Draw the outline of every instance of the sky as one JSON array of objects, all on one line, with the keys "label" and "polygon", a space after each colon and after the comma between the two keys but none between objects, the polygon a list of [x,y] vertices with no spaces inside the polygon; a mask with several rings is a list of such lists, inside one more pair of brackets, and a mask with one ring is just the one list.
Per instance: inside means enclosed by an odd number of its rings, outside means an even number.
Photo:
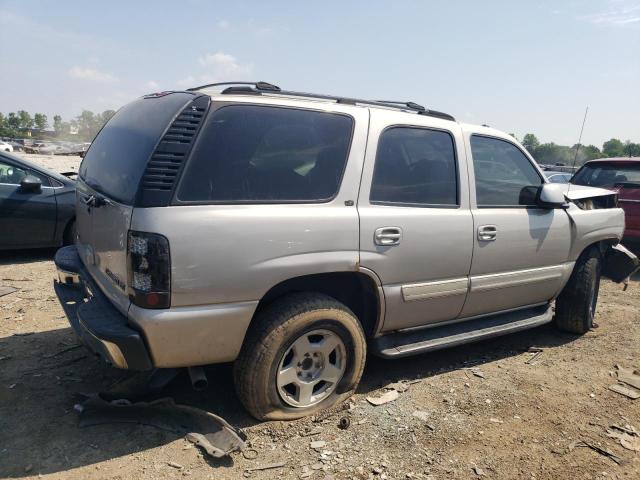
[{"label": "sky", "polygon": [[411,101],[452,114],[461,122],[489,125],[521,137],[528,131],[536,134],[540,141],[569,145],[577,143],[585,107],[590,107],[582,143],[600,145],[611,137],[640,142],[640,0],[436,1],[423,0],[375,1],[216,1],[194,0],[170,1],[0,0],[0,113],[21,109],[46,113],[51,124],[54,113],[68,120],[85,109],[96,111],[115,109],[146,93],[185,88],[216,81],[236,80],[266,81],[287,89],[371,99]]}]

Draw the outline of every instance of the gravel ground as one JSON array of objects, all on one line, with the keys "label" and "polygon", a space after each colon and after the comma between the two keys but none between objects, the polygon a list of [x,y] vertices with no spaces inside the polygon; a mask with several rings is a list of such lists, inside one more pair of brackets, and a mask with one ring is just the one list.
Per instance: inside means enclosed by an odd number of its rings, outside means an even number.
[{"label": "gravel ground", "polygon": [[[343,407],[314,418],[290,422],[256,423],[242,408],[234,395],[229,365],[208,367],[209,387],[205,392],[193,392],[183,373],[162,393],[179,403],[197,406],[221,416],[245,433],[258,458],[248,459],[239,453],[223,460],[210,460],[181,437],[148,426],[112,425],[78,428],[77,393],[97,392],[121,375],[79,347],[53,291],[53,251],[0,252],[0,286],[13,286],[17,291],[0,297],[0,478],[125,479],[187,478],[201,479],[272,478],[351,479],[470,478],[579,479],[640,479],[640,453],[625,448],[605,431],[612,425],[640,427],[640,399],[634,401],[607,389],[615,382],[616,365],[640,370],[640,277],[633,280],[625,293],[620,285],[603,281],[596,321],[600,327],[581,337],[559,333],[551,325],[493,340],[392,362],[369,357],[362,384],[355,396]],[[366,396],[380,396],[390,387],[401,391],[397,400],[378,407],[368,404]],[[619,463],[591,448],[577,445],[581,440],[614,454]],[[351,424],[344,430],[337,427],[341,418],[348,418]],[[254,468],[283,463],[277,469],[249,471]],[[538,354],[527,351],[532,346],[543,350]]]}]

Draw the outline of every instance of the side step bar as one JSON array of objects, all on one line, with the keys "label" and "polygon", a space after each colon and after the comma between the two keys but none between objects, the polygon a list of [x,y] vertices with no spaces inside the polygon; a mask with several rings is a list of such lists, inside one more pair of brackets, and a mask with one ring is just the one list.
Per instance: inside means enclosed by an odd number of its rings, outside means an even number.
[{"label": "side step bar", "polygon": [[465,321],[458,323],[404,332],[397,332],[382,336],[373,340],[370,347],[373,353],[384,358],[398,358],[415,354],[451,347],[458,345],[482,340],[539,326],[552,321],[553,313],[550,304],[538,307]]}]

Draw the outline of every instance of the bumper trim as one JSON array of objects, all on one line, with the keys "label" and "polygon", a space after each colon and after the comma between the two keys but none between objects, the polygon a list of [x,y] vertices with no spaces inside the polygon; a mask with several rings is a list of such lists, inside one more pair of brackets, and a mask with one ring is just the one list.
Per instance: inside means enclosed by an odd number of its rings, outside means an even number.
[{"label": "bumper trim", "polygon": [[[90,350],[104,358],[109,363],[118,368],[136,370],[149,370],[154,367],[142,335],[130,326],[127,318],[116,309],[93,281],[80,260],[75,246],[62,247],[56,254],[55,261],[59,280],[54,281],[54,289],[72,327],[80,339]],[[65,281],[70,277],[79,281]]]}]

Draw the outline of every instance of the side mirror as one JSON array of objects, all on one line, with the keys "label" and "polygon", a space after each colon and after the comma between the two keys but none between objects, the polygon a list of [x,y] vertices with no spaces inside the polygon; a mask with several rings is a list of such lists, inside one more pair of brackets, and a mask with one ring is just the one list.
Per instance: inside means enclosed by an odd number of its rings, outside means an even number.
[{"label": "side mirror", "polygon": [[565,196],[566,184],[546,183],[539,187],[537,198],[537,204],[543,208],[563,208],[567,203]]},{"label": "side mirror", "polygon": [[40,179],[32,175],[27,175],[21,180],[20,184],[21,188],[24,192],[39,193],[41,190],[42,185]]}]

